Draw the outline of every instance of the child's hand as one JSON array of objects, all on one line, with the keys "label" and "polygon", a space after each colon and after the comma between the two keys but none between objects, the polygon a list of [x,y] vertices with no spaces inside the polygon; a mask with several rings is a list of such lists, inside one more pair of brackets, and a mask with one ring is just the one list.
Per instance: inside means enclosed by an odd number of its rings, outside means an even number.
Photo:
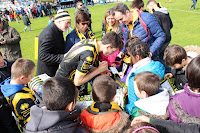
[{"label": "child's hand", "polygon": [[164,79],[171,78],[173,77],[172,73],[167,73],[166,75],[165,73]]},{"label": "child's hand", "polygon": [[111,66],[111,67],[115,67],[116,69],[117,66],[114,62]]},{"label": "child's hand", "polygon": [[121,79],[124,77],[124,73],[123,72],[119,72],[118,74]]},{"label": "child's hand", "polygon": [[128,94],[128,90],[126,88],[124,92],[123,91],[124,96],[127,96]]}]

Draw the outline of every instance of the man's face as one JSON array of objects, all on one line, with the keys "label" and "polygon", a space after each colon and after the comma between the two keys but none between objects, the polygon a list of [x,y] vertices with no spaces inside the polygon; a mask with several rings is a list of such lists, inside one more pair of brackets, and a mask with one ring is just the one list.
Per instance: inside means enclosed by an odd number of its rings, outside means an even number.
[{"label": "man's face", "polygon": [[71,19],[67,19],[67,20],[60,21],[59,25],[60,23],[60,30],[63,30],[61,31],[66,32],[69,27],[70,27],[71,23]]},{"label": "man's face", "polygon": [[117,11],[115,11],[115,19],[119,21],[119,22],[125,24],[126,26],[129,22],[129,11],[126,12],[126,14],[122,14],[121,12]]},{"label": "man's face", "polygon": [[109,46],[107,46],[104,50],[103,48],[103,52],[104,56],[112,55],[113,54],[118,50],[120,49],[118,48],[111,48],[110,43]]},{"label": "man's face", "polygon": [[77,25],[78,30],[84,33],[88,27],[89,23],[89,21],[83,21],[85,22],[81,22],[78,24]]},{"label": "man's face", "polygon": [[83,3],[78,3],[77,6],[78,9],[81,9],[83,7]]}]

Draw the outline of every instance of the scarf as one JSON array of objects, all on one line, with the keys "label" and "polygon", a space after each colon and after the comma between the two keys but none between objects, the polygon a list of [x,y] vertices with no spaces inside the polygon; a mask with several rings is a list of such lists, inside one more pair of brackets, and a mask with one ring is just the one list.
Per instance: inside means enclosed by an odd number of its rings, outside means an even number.
[{"label": "scarf", "polygon": [[137,10],[131,9],[130,12],[132,12],[133,16],[133,21],[131,22],[127,25],[128,29],[130,32],[130,37],[133,37],[132,29],[133,31],[135,21],[139,18],[139,16]]},{"label": "scarf", "polygon": [[[80,39],[80,41],[87,39],[78,29],[75,25],[75,31],[78,36]],[[87,27],[86,31],[85,31],[88,37],[88,39],[95,39],[94,33],[88,28]]]},{"label": "scarf", "polygon": [[118,107],[120,106],[116,103],[112,102],[105,103],[99,102],[93,102],[91,106],[89,107],[92,112],[100,113],[101,112],[105,112],[112,111],[110,112],[115,111],[122,111],[121,107]]},{"label": "scarf", "polygon": [[110,32],[111,30],[112,32],[112,27],[107,26],[106,33],[106,34]]}]

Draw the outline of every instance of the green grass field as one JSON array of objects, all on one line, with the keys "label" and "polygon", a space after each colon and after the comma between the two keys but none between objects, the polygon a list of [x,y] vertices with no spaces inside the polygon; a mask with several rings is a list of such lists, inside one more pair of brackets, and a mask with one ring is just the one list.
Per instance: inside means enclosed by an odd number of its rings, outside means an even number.
[{"label": "green grass field", "polygon": [[[200,46],[200,5],[198,0],[196,7],[197,11],[189,10],[189,8],[192,4],[191,0],[172,0],[172,3],[165,3],[165,0],[160,0],[161,4],[168,9],[169,12],[173,23],[173,28],[171,31],[172,36],[172,40],[170,44],[177,44],[182,46],[191,45],[196,45]],[[41,32],[47,25],[49,19],[48,17],[44,17],[42,18],[38,18],[31,20],[31,27],[32,31],[30,32],[29,33],[27,28],[27,32],[23,32],[23,28],[25,27],[22,20],[20,20],[20,25],[16,22],[12,22],[11,21],[10,26],[15,27],[20,34],[21,36],[21,43],[20,41],[22,52],[22,57],[30,59],[37,63],[37,60],[35,60],[34,55],[34,42],[35,36],[39,36]],[[99,41],[101,38],[101,28],[102,30],[101,24],[103,20],[105,11],[109,8],[115,7],[114,6],[118,3],[112,3],[105,5],[96,5],[93,7],[90,6],[88,7],[92,15],[92,29],[95,34],[96,37]],[[71,26],[74,27],[74,13],[75,9],[74,8],[70,8],[68,9],[64,9],[68,11],[72,18],[72,21]],[[129,6],[131,2],[131,1],[125,3]],[[144,0],[145,5],[146,4],[148,0]],[[66,33],[64,33],[65,37]]]}]

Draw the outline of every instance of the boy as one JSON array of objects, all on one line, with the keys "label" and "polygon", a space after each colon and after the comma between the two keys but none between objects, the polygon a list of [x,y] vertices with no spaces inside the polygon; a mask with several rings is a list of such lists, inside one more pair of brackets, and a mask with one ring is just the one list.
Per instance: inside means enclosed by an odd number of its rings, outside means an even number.
[{"label": "boy", "polygon": [[26,29],[29,28],[29,32],[32,31],[31,28],[30,23],[31,25],[31,23],[26,13],[24,13],[22,18],[25,26],[27,26],[23,29],[25,33],[26,31]]},{"label": "boy", "polygon": [[87,132],[77,121],[77,117],[79,116],[80,112],[81,111],[74,110],[74,108],[76,104],[77,98],[79,94],[77,89],[71,80],[68,79],[63,77],[52,77],[46,81],[44,85],[42,98],[45,105],[39,104],[40,105],[35,105],[31,107],[31,118],[24,129],[24,133],[31,132],[57,132],[62,133],[60,132],[73,133],[83,133]]},{"label": "boy", "polygon": [[51,15],[49,17],[48,25],[52,24],[50,23],[53,22],[54,22],[54,17],[55,16]]},{"label": "boy", "polygon": [[7,100],[12,110],[17,118],[17,121],[19,125],[19,128],[23,129],[22,128],[30,119],[30,107],[35,104],[36,100],[35,95],[26,85],[33,77],[33,75],[35,71],[35,66],[34,62],[28,59],[22,58],[18,58],[13,64],[11,68],[11,78],[6,79],[6,80],[1,83],[1,90],[4,96]]},{"label": "boy", "polygon": [[90,106],[86,109],[84,109],[80,116],[82,123],[92,132],[111,132],[115,133],[119,132],[123,132],[123,130],[130,126],[129,115],[122,111],[122,109],[117,105],[119,104],[112,102],[115,100],[116,90],[116,84],[112,78],[108,76],[103,75],[96,77],[92,85],[92,97],[94,101],[91,106]]},{"label": "boy", "polygon": [[187,65],[191,60],[191,58],[187,57],[187,54],[184,48],[178,45],[171,45],[167,47],[164,53],[164,61],[165,61],[167,65],[171,66],[172,70],[172,73],[168,73],[165,75],[165,79],[169,77],[170,78],[174,77],[175,79],[175,84],[178,90],[180,90],[184,88],[184,86],[187,82],[187,80],[185,74],[185,69]]},{"label": "boy", "polygon": [[[160,77],[157,75],[153,73],[148,71],[143,71],[145,72],[138,73],[134,78],[134,85],[135,93],[140,99],[134,103],[136,107],[133,110],[132,114],[132,118],[139,116],[141,112],[148,113],[155,117],[163,118],[166,113],[168,104],[169,104],[169,95],[167,91],[168,90],[161,91],[163,92],[158,93],[160,85]],[[139,111],[141,110],[142,112]]]}]

